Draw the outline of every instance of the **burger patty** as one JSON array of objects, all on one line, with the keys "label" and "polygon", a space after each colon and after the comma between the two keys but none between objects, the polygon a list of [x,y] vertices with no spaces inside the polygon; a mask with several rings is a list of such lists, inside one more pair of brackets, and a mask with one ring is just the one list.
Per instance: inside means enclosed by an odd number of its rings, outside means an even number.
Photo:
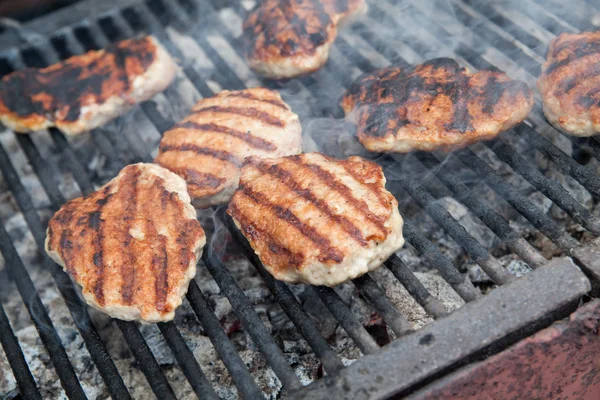
[{"label": "burger patty", "polygon": [[542,72],[537,83],[543,99],[544,112],[549,122],[562,131],[578,136],[590,136],[600,132],[600,31],[575,34],[569,33],[563,33],[553,40],[549,48],[546,61],[542,67]]},{"label": "burger patty", "polygon": [[367,150],[377,152],[394,152],[403,153],[417,150],[456,149],[478,141],[491,139],[524,120],[533,106],[533,94],[524,82],[510,79],[507,75],[497,70],[483,70],[472,74],[449,58],[438,58],[407,69],[396,66],[388,67],[360,77],[349,89],[340,102],[348,119],[356,124],[358,139]]},{"label": "burger patty", "polygon": [[66,60],[42,69],[28,68],[16,71],[4,77],[0,82],[0,120],[7,128],[24,133],[55,126],[68,135],[75,135],[98,127],[124,113],[136,103],[147,100],[168,87],[175,77],[176,67],[170,56],[152,36],[139,39],[129,39],[113,44],[102,50],[88,52],[84,54],[71,57]]},{"label": "burger patty", "polygon": [[135,164],[126,167],[112,180],[97,191],[87,196],[69,201],[49,221],[46,240],[46,253],[66,270],[82,288],[83,295],[87,303],[115,318],[153,323],[174,319],[175,309],[179,306],[196,271],[196,266],[206,239],[186,190],[186,184],[180,177],[155,164]]},{"label": "burger patty", "polygon": [[230,203],[227,211],[261,260],[267,270],[277,279],[292,283],[301,282],[317,285],[333,286],[362,275],[377,267],[404,244],[402,233],[403,221],[399,213],[397,200],[384,188],[386,181],[381,168],[376,164],[355,156],[344,160],[337,160],[318,153],[306,153],[300,155],[271,159],[249,158],[243,168],[239,186]]},{"label": "burger patty", "polygon": [[262,88],[254,88],[240,91],[223,91],[213,97],[200,100],[193,108],[191,114],[164,134],[159,147],[159,154],[154,161],[184,178],[195,206],[201,208],[228,202],[238,184],[241,164],[247,156],[276,157],[301,153],[302,144],[301,126],[298,117],[282,99],[278,92]]},{"label": "burger patty", "polygon": [[338,25],[349,18],[365,11],[367,6],[364,0],[328,0],[324,1],[312,0],[264,0],[250,14],[243,24],[246,58],[251,68],[260,74],[273,79],[292,78],[315,71],[326,63],[331,45],[336,38]]}]

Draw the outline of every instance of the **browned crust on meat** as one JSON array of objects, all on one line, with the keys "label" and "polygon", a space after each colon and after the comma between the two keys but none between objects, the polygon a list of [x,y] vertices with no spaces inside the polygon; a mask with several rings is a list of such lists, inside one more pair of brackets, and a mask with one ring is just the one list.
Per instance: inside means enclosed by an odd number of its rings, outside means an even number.
[{"label": "browned crust on meat", "polygon": [[[365,5],[364,0],[330,0],[326,1],[310,0],[265,0],[258,5],[256,9],[251,12],[243,25],[245,44],[245,54],[251,66],[261,73],[273,78],[289,78],[312,72],[320,67],[327,59],[327,54],[321,54],[321,48],[330,44],[334,41],[337,34],[337,26],[346,17],[356,12]],[[293,69],[286,72],[281,71],[269,73],[258,65],[287,65]]]},{"label": "browned crust on meat", "polygon": [[165,180],[160,176],[145,172],[137,164],[124,168],[116,179],[90,195],[68,201],[49,221],[46,247],[49,254],[58,254],[65,268],[82,287],[86,299],[91,296],[91,303],[102,309],[111,309],[117,306],[132,306],[140,310],[141,319],[145,319],[157,312],[160,317],[171,313],[177,305],[173,303],[177,282],[186,278],[191,261],[196,260],[196,245],[204,239],[204,232],[198,221],[190,216],[189,210],[179,194],[168,190]]},{"label": "browned crust on meat", "polygon": [[[341,263],[351,250],[373,246],[373,242],[382,243],[393,229],[386,224],[397,204],[395,198],[382,187],[383,173],[379,165],[357,157],[352,157],[346,160],[337,160],[314,152],[295,156],[263,160],[254,157],[247,159],[242,170],[240,185],[229,204],[228,211],[263,262],[277,278],[290,269],[302,270],[306,265],[316,261],[329,265]],[[341,169],[351,172],[354,187],[350,187],[340,176]],[[309,215],[318,215],[329,222],[318,229]],[[364,196],[384,200],[384,203],[366,201]],[[333,165],[337,173],[328,170]],[[345,243],[341,248],[338,243]],[[365,195],[360,191],[369,192]]]},{"label": "browned crust on meat", "polygon": [[245,157],[253,155],[267,157],[295,154],[301,152],[301,129],[298,118],[290,109],[277,92],[262,88],[255,88],[239,91],[223,91],[213,97],[200,100],[193,108],[191,114],[164,134],[160,144],[156,162],[187,180],[189,193],[196,200],[195,205],[200,208],[228,201],[237,185],[239,170]]},{"label": "browned crust on meat", "polygon": [[82,108],[91,104],[99,105],[115,96],[123,98],[132,103],[129,97],[133,91],[133,82],[136,77],[142,75],[157,59],[157,45],[150,36],[139,39],[129,39],[110,45],[104,49],[71,57],[66,60],[42,69],[28,68],[14,72],[4,77],[0,83],[0,112],[4,117],[19,121],[19,126],[26,127],[25,131],[34,129],[49,120],[53,126],[62,123],[66,125],[75,123],[80,117]]},{"label": "browned crust on meat", "polygon": [[600,132],[600,31],[574,34],[570,33],[564,33],[555,38],[550,45],[546,61],[542,67],[542,72],[538,80],[538,86],[544,102],[544,110],[550,122],[562,131],[580,136],[587,136]]},{"label": "browned crust on meat", "polygon": [[450,150],[482,140],[490,139],[524,120],[533,106],[533,94],[524,82],[513,80],[499,70],[484,70],[471,74],[451,59],[441,57],[407,69],[394,66],[375,71],[358,79],[344,95],[341,104],[348,118],[357,124],[359,141],[370,151],[404,152],[416,149],[431,150],[438,148]]}]

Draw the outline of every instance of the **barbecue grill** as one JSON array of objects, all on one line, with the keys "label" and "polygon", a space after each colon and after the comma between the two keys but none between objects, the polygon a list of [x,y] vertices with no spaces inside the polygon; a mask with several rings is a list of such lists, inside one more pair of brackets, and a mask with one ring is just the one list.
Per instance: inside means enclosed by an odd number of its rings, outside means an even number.
[{"label": "barbecue grill", "polygon": [[[213,362],[198,356],[198,345],[181,330],[182,319],[157,325],[163,338],[150,337],[135,323],[107,319],[87,308],[67,274],[44,254],[45,225],[50,211],[55,211],[70,197],[90,193],[130,162],[151,162],[161,134],[184,116],[196,101],[224,89],[234,90],[261,84],[279,90],[302,121],[309,147],[342,157],[359,151],[336,103],[346,87],[360,74],[391,64],[408,65],[438,56],[450,56],[472,69],[497,67],[534,87],[551,38],[561,33],[596,29],[600,22],[600,7],[591,0],[575,0],[567,5],[557,0],[481,2],[470,0],[415,2],[399,0],[369,0],[369,15],[341,31],[325,67],[312,75],[287,82],[262,81],[244,65],[240,24],[255,2],[223,2],[219,0],[86,0],[0,33],[0,75],[26,67],[38,67],[142,33],[153,33],[182,67],[172,87],[118,120],[83,137],[71,138],[54,129],[26,136],[4,130],[0,135],[0,166],[3,190],[0,231],[0,248],[4,262],[0,315],[0,340],[22,398],[48,397],[47,382],[34,379],[31,362],[12,326],[32,323],[67,398],[87,398],[96,384],[100,393],[119,399],[132,397],[130,383],[113,347],[124,340],[156,398],[165,399],[195,395],[204,399],[227,395],[219,389],[221,380],[230,380],[242,398],[278,397],[282,393],[288,398],[384,398],[407,395],[422,398],[459,396],[469,381],[464,371],[480,377],[492,359],[511,369],[502,359],[517,341],[544,329],[574,313],[571,320],[582,341],[571,344],[582,352],[598,347],[599,303],[594,299],[600,276],[600,222],[595,204],[600,200],[600,142],[594,138],[576,139],[560,134],[545,121],[538,92],[534,109],[527,120],[498,139],[446,154],[419,153],[405,156],[367,155],[385,168],[389,190],[397,196],[405,220],[404,233],[412,260],[397,254],[381,268],[430,320],[421,328],[401,310],[381,270],[354,280],[349,290],[311,287],[298,288],[272,279],[222,208],[201,213],[209,238],[199,267],[203,272],[190,285],[186,300],[198,319],[191,322],[209,341],[228,373],[207,376]],[[250,295],[229,261],[233,252],[243,253],[283,312],[282,317],[296,330],[318,369],[305,376]],[[592,391],[600,382],[594,357],[581,357],[577,368],[567,370],[562,378]],[[452,310],[429,290],[417,268],[425,263],[464,305]],[[65,333],[54,328],[58,324],[72,326],[70,341],[81,339],[78,351],[89,355],[86,374],[97,377],[93,384],[84,382],[65,346]],[[42,290],[61,294],[73,320],[51,318],[54,310],[43,302],[36,278],[49,273],[54,282]],[[222,320],[201,280],[214,280],[237,320]],[[238,329],[249,336],[260,366],[242,358],[233,338]],[[332,318],[347,347],[356,348],[356,360],[350,359],[324,330],[323,320]],[[23,236],[32,237],[33,247],[25,252],[10,225],[11,209],[24,221]],[[24,323],[13,310],[4,309],[10,293],[18,293],[31,319]],[[176,364],[168,375],[154,344],[164,339]],[[502,262],[502,257],[518,260],[529,272],[521,276]],[[359,297],[375,314],[362,317],[351,304]],[[118,325],[119,338],[102,336],[102,325]],[[528,364],[537,353],[533,350],[515,361]],[[539,333],[536,337],[550,350],[554,342]],[[536,375],[509,378],[518,385]],[[255,377],[268,371],[270,386]],[[561,344],[565,354],[572,354],[569,342]],[[539,377],[538,390],[548,382]],[[465,225],[464,214],[474,223]]]}]

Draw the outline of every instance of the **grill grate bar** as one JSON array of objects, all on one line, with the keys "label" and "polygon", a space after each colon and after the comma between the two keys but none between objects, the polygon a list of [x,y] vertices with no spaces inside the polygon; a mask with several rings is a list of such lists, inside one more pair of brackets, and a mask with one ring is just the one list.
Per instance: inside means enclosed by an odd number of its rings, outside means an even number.
[{"label": "grill grate bar", "polygon": [[384,262],[385,265],[406,289],[413,298],[422,306],[425,311],[436,319],[444,316],[448,314],[444,307],[435,297],[431,295],[410,269],[405,264],[398,256],[394,255]]},{"label": "grill grate bar", "polygon": [[[26,362],[24,355],[17,338],[14,334],[9,320],[1,303],[0,304],[0,342],[4,350],[7,359],[10,365],[22,396],[26,399],[42,399],[40,392]],[[8,370],[3,373],[8,373]]]},{"label": "grill grate bar", "polygon": [[187,298],[214,347],[227,368],[237,388],[244,398],[251,399],[261,398],[263,395],[256,385],[246,366],[227,336],[203,295],[196,282],[192,280],[187,294]]},{"label": "grill grate bar", "polygon": [[533,145],[543,154],[560,168],[564,172],[573,177],[587,189],[597,198],[600,198],[600,178],[588,167],[579,164],[547,139],[536,132],[526,124],[519,124],[514,130],[526,140]]},{"label": "grill grate bar", "polygon": [[562,249],[568,251],[580,244],[554,221],[528,200],[517,188],[503,180],[496,172],[469,149],[462,149],[454,153],[461,161],[480,176],[497,192],[503,197],[520,213],[524,216],[538,229]]},{"label": "grill grate bar", "polygon": [[384,292],[369,274],[365,274],[352,280],[353,283],[364,297],[368,300],[383,317],[387,324],[398,337],[408,334],[414,330],[409,321],[388,301]]},{"label": "grill grate bar", "polygon": [[331,288],[323,286],[311,286],[309,290],[314,290],[326,306],[331,313],[357,345],[364,354],[372,354],[379,350],[379,346],[366,330],[353,315],[347,306],[335,291]]},{"label": "grill grate bar", "polygon": [[404,220],[403,232],[406,239],[412,246],[416,248],[419,253],[430,260],[431,264],[439,271],[441,276],[445,279],[460,296],[465,302],[470,302],[480,297],[480,293],[467,278],[466,276],[460,273],[448,258],[444,256],[436,246],[422,235],[415,229],[410,221]]},{"label": "grill grate bar", "polygon": [[600,220],[590,211],[570,196],[566,189],[556,181],[547,178],[534,166],[529,163],[500,139],[492,143],[487,143],[487,145],[496,155],[520,174],[557,205],[571,216],[574,220],[596,236],[600,236]]},{"label": "grill grate bar", "polygon": [[534,268],[544,265],[547,261],[543,256],[515,231],[502,216],[477,199],[470,189],[445,168],[441,164],[432,154],[426,153],[418,153],[416,157],[431,171],[433,171],[443,184],[450,189],[457,200],[464,204],[481,220],[501,239],[508,245],[510,249]]},{"label": "grill grate bar", "polygon": [[302,385],[292,369],[285,359],[282,352],[260,319],[249,300],[226,268],[214,253],[213,247],[209,244],[205,248],[202,258],[204,264],[214,278],[221,290],[229,300],[236,314],[240,319],[255,343],[260,349],[274,371],[281,380],[285,389],[289,391],[293,391],[302,387]]},{"label": "grill grate bar", "polygon": [[[86,399],[85,395],[62,343],[34,286],[3,224],[0,224],[0,247],[9,273],[15,281],[20,295],[29,312],[30,316],[47,351],[64,390],[68,397],[74,399]],[[6,155],[4,149],[0,147],[0,167],[5,167]],[[7,174],[3,173],[6,180]]]},{"label": "grill grate bar", "polygon": [[126,321],[115,319],[118,326],[122,332],[130,350],[136,359],[152,390],[158,399],[176,399],[174,392],[160,366],[151,351],[141,333],[134,322]]},{"label": "grill grate bar", "polygon": [[317,356],[321,361],[329,375],[333,375],[344,367],[341,361],[330,348],[325,338],[321,335],[315,322],[303,311],[301,306],[289,288],[282,282],[277,280],[269,273],[265,269],[258,257],[250,247],[247,241],[236,227],[231,218],[224,213],[224,207],[218,209],[217,214],[246,256],[255,267],[270,290],[275,296],[286,314],[294,324],[300,331]]},{"label": "grill grate bar", "polygon": [[490,277],[497,284],[502,285],[510,281],[512,277],[503,267],[474,237],[470,235],[462,225],[454,219],[444,207],[437,203],[435,199],[414,179],[396,179],[395,182],[397,182],[410,194],[413,199],[417,201],[434,220],[460,245],[466,250],[471,257]]},{"label": "grill grate bar", "polygon": [[207,378],[206,378],[193,354],[185,342],[181,334],[173,322],[166,322],[157,324],[167,343],[177,358],[178,363],[197,396],[201,399],[218,399],[218,397]]}]

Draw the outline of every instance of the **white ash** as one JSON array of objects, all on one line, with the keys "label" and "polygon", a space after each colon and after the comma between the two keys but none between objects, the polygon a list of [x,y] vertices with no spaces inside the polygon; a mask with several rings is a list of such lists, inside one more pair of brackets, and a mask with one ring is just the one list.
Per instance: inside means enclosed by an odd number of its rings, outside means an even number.
[{"label": "white ash", "polygon": [[[518,256],[509,254],[498,259],[498,260],[506,269],[510,274],[516,277],[520,277],[532,271],[532,268],[525,262],[518,258]],[[493,284],[493,282],[489,276],[482,270],[480,266],[474,263],[469,263],[466,267],[471,281],[475,284]]]}]

